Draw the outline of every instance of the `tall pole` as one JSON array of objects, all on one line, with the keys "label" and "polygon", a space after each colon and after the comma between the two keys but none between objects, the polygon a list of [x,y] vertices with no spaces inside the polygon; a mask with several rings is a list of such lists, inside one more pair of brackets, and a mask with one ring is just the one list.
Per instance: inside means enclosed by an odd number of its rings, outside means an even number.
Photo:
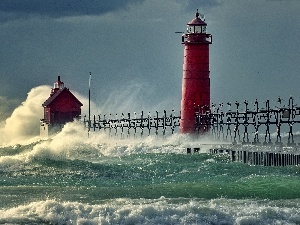
[{"label": "tall pole", "polygon": [[90,71],[89,80],[89,98],[88,109],[89,107],[88,112],[88,136],[89,138],[89,134],[91,125],[91,110],[90,101],[91,95],[90,91],[91,87],[91,73]]}]

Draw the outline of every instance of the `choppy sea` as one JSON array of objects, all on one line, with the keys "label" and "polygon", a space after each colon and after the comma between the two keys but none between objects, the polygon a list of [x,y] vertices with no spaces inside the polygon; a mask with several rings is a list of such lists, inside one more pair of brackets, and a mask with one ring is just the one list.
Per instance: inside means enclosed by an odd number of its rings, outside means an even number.
[{"label": "choppy sea", "polygon": [[[0,147],[0,224],[121,224],[204,224],[225,225],[238,224],[242,225],[277,224],[300,224],[300,171],[298,166],[274,167],[252,166],[240,163],[233,163],[225,156],[208,155],[209,143],[192,140],[182,135],[175,135],[162,139],[151,136],[141,139],[114,139],[103,133],[91,133],[89,139],[85,131],[78,125],[70,123],[59,133],[47,140],[36,140],[28,144],[4,145]],[[201,144],[201,154],[186,154],[186,147]]]}]

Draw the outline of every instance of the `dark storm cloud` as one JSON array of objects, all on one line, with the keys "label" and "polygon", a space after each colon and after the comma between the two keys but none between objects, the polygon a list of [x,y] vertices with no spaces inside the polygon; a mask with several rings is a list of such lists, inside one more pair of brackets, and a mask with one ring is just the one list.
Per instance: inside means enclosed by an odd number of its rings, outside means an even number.
[{"label": "dark storm cloud", "polygon": [[[45,17],[58,18],[71,16],[94,15],[98,15],[113,11],[124,8],[131,4],[144,2],[146,0],[0,0],[0,22],[4,22],[12,20],[26,18],[34,16],[41,16]],[[212,7],[216,6],[220,4],[220,0],[189,0],[182,2],[182,0],[173,0],[181,3],[188,11],[197,9],[198,8]]]},{"label": "dark storm cloud", "polygon": [[29,16],[34,15],[53,17],[76,16],[85,15],[96,15],[101,14],[123,8],[127,6],[132,3],[137,3],[145,1],[143,0],[0,0],[0,13],[4,14],[0,18],[3,20],[8,20],[11,18],[17,18]]},{"label": "dark storm cloud", "polygon": [[187,6],[188,10],[194,10],[200,7],[213,7],[221,4],[220,1],[221,0],[189,0]]}]

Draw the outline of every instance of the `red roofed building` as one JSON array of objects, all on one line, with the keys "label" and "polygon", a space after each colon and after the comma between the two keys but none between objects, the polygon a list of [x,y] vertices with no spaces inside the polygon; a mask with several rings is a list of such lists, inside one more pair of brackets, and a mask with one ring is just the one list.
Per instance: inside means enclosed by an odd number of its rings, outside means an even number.
[{"label": "red roofed building", "polygon": [[64,83],[60,80],[60,76],[58,76],[58,80],[54,83],[54,86],[51,91],[50,96],[42,105],[44,109],[44,119],[41,120],[42,124],[41,125],[41,135],[45,136],[48,132],[48,127],[58,126],[60,127],[68,122],[72,122],[75,118],[79,118],[81,114],[81,107],[83,104],[70,92],[68,88],[64,87]]}]

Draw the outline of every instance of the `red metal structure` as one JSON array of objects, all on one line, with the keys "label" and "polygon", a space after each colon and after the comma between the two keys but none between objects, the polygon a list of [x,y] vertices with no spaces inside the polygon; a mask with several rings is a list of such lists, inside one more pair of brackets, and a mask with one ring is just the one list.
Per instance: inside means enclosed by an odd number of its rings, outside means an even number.
[{"label": "red metal structure", "polygon": [[58,76],[58,80],[54,83],[54,87],[52,88],[50,96],[42,105],[44,108],[44,118],[42,121],[50,125],[62,125],[68,122],[72,121],[76,118],[80,117],[81,113],[81,107],[83,104],[70,92],[68,88],[64,87],[64,83],[60,80],[60,76]]},{"label": "red metal structure", "polygon": [[196,129],[195,124],[196,124],[194,107],[196,106],[204,109],[210,106],[210,82],[209,73],[210,75],[209,66],[209,46],[212,42],[212,35],[206,33],[206,29],[207,25],[203,16],[199,18],[200,15],[197,9],[196,18],[187,24],[187,33],[182,36],[182,44],[184,44],[184,57],[183,72],[182,89],[181,112],[180,129],[181,133],[195,133]]}]

